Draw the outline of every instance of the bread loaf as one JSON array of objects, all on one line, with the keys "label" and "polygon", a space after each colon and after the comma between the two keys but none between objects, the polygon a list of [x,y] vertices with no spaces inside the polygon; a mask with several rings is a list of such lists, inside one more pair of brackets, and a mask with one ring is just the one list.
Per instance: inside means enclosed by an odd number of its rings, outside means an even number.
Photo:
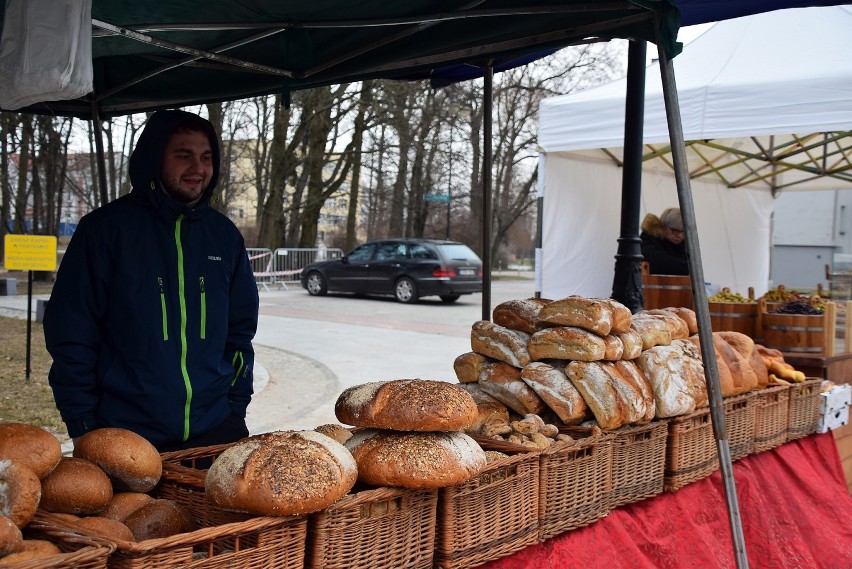
[{"label": "bread loaf", "polygon": [[78,515],[82,514],[86,515],[99,513],[106,507],[113,495],[112,483],[102,469],[95,464],[83,459],[72,457],[63,457],[57,466],[42,482],[42,491],[41,508],[51,512],[64,512]]},{"label": "bread loaf", "polygon": [[609,361],[616,361],[622,359],[624,350],[623,344],[619,336],[611,334],[603,337],[605,344],[605,351],[603,359]]},{"label": "bread loaf", "polygon": [[114,494],[112,498],[100,514],[100,516],[122,522],[134,511],[154,499],[148,494],[136,492],[119,492]]},{"label": "bread loaf", "polygon": [[476,405],[469,394],[454,384],[442,381],[415,379],[401,379],[367,383],[345,389],[338,398],[335,407],[335,414],[340,421],[346,424],[369,428],[376,428],[406,431],[444,431],[461,430],[473,423],[477,415]]},{"label": "bread loaf", "polygon": [[686,322],[682,319],[673,311],[666,309],[653,309],[642,311],[636,314],[639,317],[652,317],[662,320],[668,328],[672,340],[679,339],[685,339],[689,337],[689,331]]},{"label": "bread loaf", "polygon": [[769,383],[769,374],[768,369],[764,360],[757,349],[753,349],[749,358],[748,363],[755,375],[758,389],[766,388]]},{"label": "bread loaf", "polygon": [[135,540],[133,532],[123,523],[114,519],[98,516],[83,517],[75,524],[79,527],[98,536],[103,537],[109,540],[117,540],[131,542]]},{"label": "bread loaf", "polygon": [[690,393],[694,400],[696,408],[702,408],[707,406],[709,402],[706,383],[704,366],[700,356],[700,352],[689,339],[673,340],[671,346],[679,351],[683,360],[682,365],[681,374],[687,382]]},{"label": "bread loaf", "polygon": [[610,332],[612,334],[619,334],[629,330],[632,322],[632,315],[631,311],[628,307],[616,300],[611,298],[598,299],[607,303],[612,311],[613,317],[612,326]]},{"label": "bread loaf", "polygon": [[[724,397],[733,396],[736,392],[730,370],[720,354],[719,350],[715,348],[715,344],[722,341],[720,337],[713,336],[714,348],[714,352],[719,382],[721,394]],[[691,342],[697,351],[700,358],[704,361],[703,355],[701,351],[699,336],[692,336],[687,340]]]},{"label": "bread loaf", "polygon": [[508,364],[520,368],[529,363],[530,357],[526,347],[530,336],[523,332],[512,330],[484,320],[480,320],[474,323],[471,330],[471,347],[472,351]]},{"label": "bread loaf", "polygon": [[602,360],[606,353],[606,342],[600,335],[578,327],[557,327],[542,330],[532,335],[529,340],[528,350],[531,358],[536,361],[547,359],[590,361]]},{"label": "bread loaf", "polygon": [[457,378],[460,383],[476,383],[486,366],[497,361],[475,352],[467,352],[457,357],[454,361],[453,367]]},{"label": "bread loaf", "polygon": [[[12,554],[0,559],[0,566],[8,566],[17,567],[20,562],[52,556],[61,554],[62,552],[58,546],[48,540],[42,539],[23,539],[17,550]],[[43,567],[55,567],[52,563],[44,563]]]},{"label": "bread loaf", "polygon": [[[740,362],[742,369],[742,390],[747,391],[758,389],[760,382],[751,361],[752,354],[755,350],[755,344],[752,338],[745,334],[733,331],[720,331],[713,334],[717,334],[740,355]],[[768,371],[766,381],[768,383]]]},{"label": "bread loaf", "polygon": [[681,353],[676,347],[668,346],[656,346],[643,351],[636,362],[650,382],[654,394],[656,418],[663,418],[687,414],[693,412],[696,406],[688,380],[682,376],[683,363]]},{"label": "bread loaf", "polygon": [[733,387],[733,393],[730,395],[740,395],[756,387],[757,383],[756,377],[747,361],[721,336],[719,332],[714,332],[713,335],[715,349],[729,369],[731,375]]},{"label": "bread loaf", "polygon": [[437,488],[456,485],[466,481],[480,472],[485,466],[487,461],[484,452],[478,444],[466,434],[456,432],[408,433],[367,429],[358,432],[345,444],[358,464],[358,480],[364,483],[379,486],[394,486],[410,488]]},{"label": "bread loaf", "polygon": [[613,323],[613,313],[610,303],[597,299],[578,296],[570,296],[560,300],[555,300],[543,306],[539,312],[539,320],[550,326],[563,326],[576,327],[593,332],[600,336],[605,336],[610,333]]},{"label": "bread loaf", "polygon": [[631,328],[624,332],[613,334],[621,340],[623,348],[622,359],[629,360],[636,359],[640,354],[643,348],[643,342],[641,337],[636,330]]},{"label": "bread loaf", "polygon": [[42,428],[23,423],[11,422],[0,423],[0,459],[10,459],[31,469],[39,479],[44,478],[54,468],[61,458],[61,445],[56,437]]},{"label": "bread loaf", "polygon": [[162,473],[162,463],[158,451],[147,439],[136,433],[126,429],[116,428],[101,428],[86,433],[75,442],[73,456],[97,464],[109,477],[117,489],[138,492],[146,492],[154,488],[158,482]]},{"label": "bread loaf", "polygon": [[343,445],[324,435],[311,431],[283,431],[252,436],[242,440],[226,450],[214,461],[207,473],[205,484],[207,499],[212,505],[227,510],[265,515],[282,515],[305,514],[328,507],[348,492],[356,482],[357,466],[352,456]]},{"label": "bread loaf", "polygon": [[39,505],[41,497],[41,484],[35,473],[22,463],[3,458],[0,462],[0,515],[7,517],[18,527],[22,528],[28,524]]},{"label": "bread loaf", "polygon": [[469,393],[475,402],[477,407],[477,418],[473,423],[464,429],[466,433],[473,433],[480,434],[486,424],[495,420],[509,422],[509,411],[506,405],[490,395],[477,383],[460,384],[459,386]]},{"label": "bread loaf", "polygon": [[616,389],[611,376],[598,362],[592,362],[572,361],[566,366],[565,371],[567,376],[580,392],[589,408],[602,429],[607,430],[615,429],[625,424],[627,411],[623,400]]},{"label": "bread loaf", "polygon": [[523,415],[530,413],[537,414],[544,410],[546,406],[543,400],[521,378],[521,369],[503,363],[499,363],[489,367],[479,382],[480,387],[487,393],[517,413]]},{"label": "bread loaf", "polygon": [[549,300],[537,298],[528,298],[530,299],[511,300],[498,304],[494,309],[492,313],[492,321],[499,326],[529,334],[535,333],[541,328],[538,318],[539,312],[544,305],[550,302]]},{"label": "bread loaf", "polygon": [[621,360],[613,363],[624,380],[630,383],[640,392],[645,404],[645,411],[644,416],[634,422],[637,424],[646,424],[655,418],[656,411],[656,406],[652,386],[642,370],[638,367],[634,361],[626,360]]},{"label": "bread loaf", "polygon": [[573,425],[581,423],[589,415],[589,409],[581,394],[565,374],[564,366],[557,362],[532,362],[521,370],[521,379],[534,390],[550,409],[554,411],[561,421],[567,425]]},{"label": "bread loaf", "polygon": [[155,499],[138,509],[127,517],[124,523],[132,533],[135,541],[163,538],[183,533],[187,533],[196,530],[196,525],[191,514],[185,507],[171,500],[165,499]]},{"label": "bread loaf", "polygon": [[21,531],[15,523],[9,518],[0,514],[0,557],[7,555],[16,551],[20,548],[23,539]]},{"label": "bread loaf", "polygon": [[352,432],[341,425],[337,424],[326,424],[318,426],[314,430],[317,432],[327,436],[339,443],[342,444],[352,436]]},{"label": "bread loaf", "polygon": [[655,346],[666,345],[670,345],[672,338],[670,328],[664,320],[656,318],[651,315],[644,315],[638,312],[632,319],[631,327],[638,333],[642,340],[643,345],[642,349],[646,350]]},{"label": "bread loaf", "polygon": [[696,314],[694,310],[686,307],[670,307],[665,309],[672,311],[686,323],[688,332],[690,336],[697,334],[699,330],[698,327]]}]

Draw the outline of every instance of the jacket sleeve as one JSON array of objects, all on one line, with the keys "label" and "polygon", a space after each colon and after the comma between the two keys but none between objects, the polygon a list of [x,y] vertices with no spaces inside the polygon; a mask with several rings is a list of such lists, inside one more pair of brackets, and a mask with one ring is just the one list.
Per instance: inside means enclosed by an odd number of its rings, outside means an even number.
[{"label": "jacket sleeve", "polygon": [[649,264],[651,274],[674,275],[689,275],[687,258],[685,252],[667,250],[657,238],[650,237],[642,239],[641,250],[644,258]]},{"label": "jacket sleeve", "polygon": [[80,222],[62,260],[45,312],[43,326],[46,346],[53,360],[49,375],[49,382],[53,391],[55,402],[71,437],[78,437],[97,427],[97,411],[101,397],[96,374],[99,349],[102,342],[102,325],[106,302],[105,278],[108,255],[102,246],[105,240],[92,234],[90,221],[84,217]]},{"label": "jacket sleeve", "polygon": [[253,379],[254,353],[252,342],[257,328],[259,305],[259,298],[253,274],[245,247],[241,243],[242,251],[239,257],[230,289],[228,335],[225,348],[225,357],[231,361],[235,374],[229,393],[229,403],[233,414],[240,417],[245,417],[247,408],[253,393]]}]

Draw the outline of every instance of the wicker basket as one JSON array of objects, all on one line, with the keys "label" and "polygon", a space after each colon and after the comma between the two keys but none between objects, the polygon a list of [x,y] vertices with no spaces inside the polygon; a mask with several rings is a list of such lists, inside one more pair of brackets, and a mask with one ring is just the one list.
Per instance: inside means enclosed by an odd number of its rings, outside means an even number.
[{"label": "wicker basket", "polygon": [[740,459],[752,453],[754,448],[754,433],[756,401],[755,392],[750,392],[741,395],[725,398],[723,401],[730,453],[732,461]]},{"label": "wicker basket", "polygon": [[4,569],[106,569],[108,557],[115,549],[115,544],[97,537],[81,535],[74,531],[63,526],[56,526],[50,523],[44,512],[38,511],[29,523],[25,531],[25,537],[29,539],[43,539],[51,542],[59,548],[62,553],[14,562],[10,560],[3,564]]},{"label": "wicker basket", "polygon": [[629,426],[620,428],[611,432],[613,437],[612,450],[612,489],[610,497],[610,509],[660,494],[663,490],[666,455],[666,443],[668,431],[668,420],[657,420],[641,426]]},{"label": "wicker basket", "polygon": [[309,516],[308,546],[305,569],[327,568],[368,569],[379,567],[431,568],[434,554],[436,509],[438,490],[423,490],[396,488],[373,488],[352,492],[328,508]]},{"label": "wicker basket", "polygon": [[787,441],[794,440],[817,432],[817,427],[819,422],[820,390],[822,379],[818,378],[807,378],[804,382],[791,385],[789,393],[789,405]]},{"label": "wicker basket", "polygon": [[532,452],[527,448],[507,443],[505,447],[486,437],[473,436],[485,450],[498,450],[509,455],[489,463],[478,476],[460,485],[444,488],[439,491],[436,532],[435,567],[449,569],[471,567],[506,556],[538,541],[539,479],[539,452]]},{"label": "wicker basket", "polygon": [[591,524],[609,513],[609,500],[612,487],[612,437],[607,435],[597,435],[566,442],[558,442],[542,452],[540,456],[539,539],[543,541],[564,532]]},{"label": "wicker basket", "polygon": [[719,469],[719,460],[709,407],[705,407],[690,414],[674,417],[669,420],[668,437],[666,448],[666,461],[664,479],[664,490],[674,491],[691,483],[703,479]]},{"label": "wicker basket", "polygon": [[753,452],[757,453],[769,450],[786,442],[788,429],[789,395],[789,386],[785,385],[771,387],[755,392],[755,420]]}]

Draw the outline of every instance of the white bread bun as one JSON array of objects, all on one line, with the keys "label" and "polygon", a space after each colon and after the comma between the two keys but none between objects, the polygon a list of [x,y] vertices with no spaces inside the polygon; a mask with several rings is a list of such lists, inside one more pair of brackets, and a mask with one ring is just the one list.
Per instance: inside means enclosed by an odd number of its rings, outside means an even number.
[{"label": "white bread bun", "polygon": [[398,380],[372,382],[351,387],[343,391],[338,398],[335,407],[335,414],[340,421],[346,424],[368,428],[389,429],[403,431],[448,431],[461,430],[473,423],[477,417],[477,407],[471,396],[457,385],[442,381],[415,379],[400,379]]},{"label": "white bread bun", "polygon": [[21,531],[15,523],[8,517],[0,515],[0,557],[7,555],[16,551],[20,548],[23,540]]},{"label": "white bread bun", "polygon": [[23,423],[9,422],[0,424],[0,459],[11,459],[30,468],[39,479],[43,479],[54,468],[61,458],[61,445],[56,437],[42,428]]},{"label": "white bread bun", "polygon": [[226,510],[266,515],[289,515],[310,513],[328,507],[347,493],[357,481],[357,465],[347,449],[335,440],[314,431],[283,431],[252,436],[238,442],[223,452],[213,463],[208,471],[205,484],[207,501],[213,505]]},{"label": "white bread bun", "polygon": [[145,438],[129,430],[118,428],[102,428],[88,432],[76,441],[72,456],[87,460],[98,465],[109,477],[117,489],[138,492],[146,492],[154,488],[158,482],[162,473],[162,461],[156,448]]},{"label": "white bread bun", "polygon": [[171,500],[163,499],[156,499],[142,506],[127,517],[124,523],[130,530],[137,541],[167,537],[178,534],[190,532],[196,530],[196,525],[190,512],[183,506]]},{"label": "white bread bun", "polygon": [[96,514],[104,509],[113,496],[112,484],[107,476],[101,468],[95,464],[83,459],[71,457],[63,457],[57,466],[42,482],[42,493],[41,508],[51,512],[60,512],[78,515]]},{"label": "white bread bun", "polygon": [[42,494],[41,484],[35,473],[25,465],[14,460],[2,459],[0,463],[0,515],[8,517],[17,527],[22,528],[27,525],[38,507]]},{"label": "white bread bun", "polygon": [[478,474],[485,466],[487,462],[484,450],[467,434],[456,432],[405,433],[393,431],[366,429],[355,433],[346,445],[358,463],[358,481],[377,486],[394,486],[410,488],[439,488],[459,484]]},{"label": "white bread bun", "polygon": [[119,492],[114,494],[111,500],[99,515],[103,517],[123,522],[129,515],[142,506],[152,501],[154,498],[147,494],[136,492]]}]

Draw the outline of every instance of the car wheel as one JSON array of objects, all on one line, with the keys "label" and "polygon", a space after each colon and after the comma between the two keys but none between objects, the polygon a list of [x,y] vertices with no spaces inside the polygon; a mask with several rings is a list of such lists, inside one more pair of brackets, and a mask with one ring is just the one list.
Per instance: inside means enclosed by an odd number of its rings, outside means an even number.
[{"label": "car wheel", "polygon": [[448,295],[441,295],[440,298],[442,302],[448,304],[453,303],[459,299],[460,298],[460,294],[450,294]]},{"label": "car wheel", "polygon": [[410,277],[401,277],[396,283],[394,289],[394,293],[396,300],[402,303],[416,303],[418,300],[418,294],[416,284]]},{"label": "car wheel", "polygon": [[327,294],[327,284],[322,274],[318,272],[314,271],[307,276],[306,283],[306,288],[310,295],[315,296],[323,296]]}]

